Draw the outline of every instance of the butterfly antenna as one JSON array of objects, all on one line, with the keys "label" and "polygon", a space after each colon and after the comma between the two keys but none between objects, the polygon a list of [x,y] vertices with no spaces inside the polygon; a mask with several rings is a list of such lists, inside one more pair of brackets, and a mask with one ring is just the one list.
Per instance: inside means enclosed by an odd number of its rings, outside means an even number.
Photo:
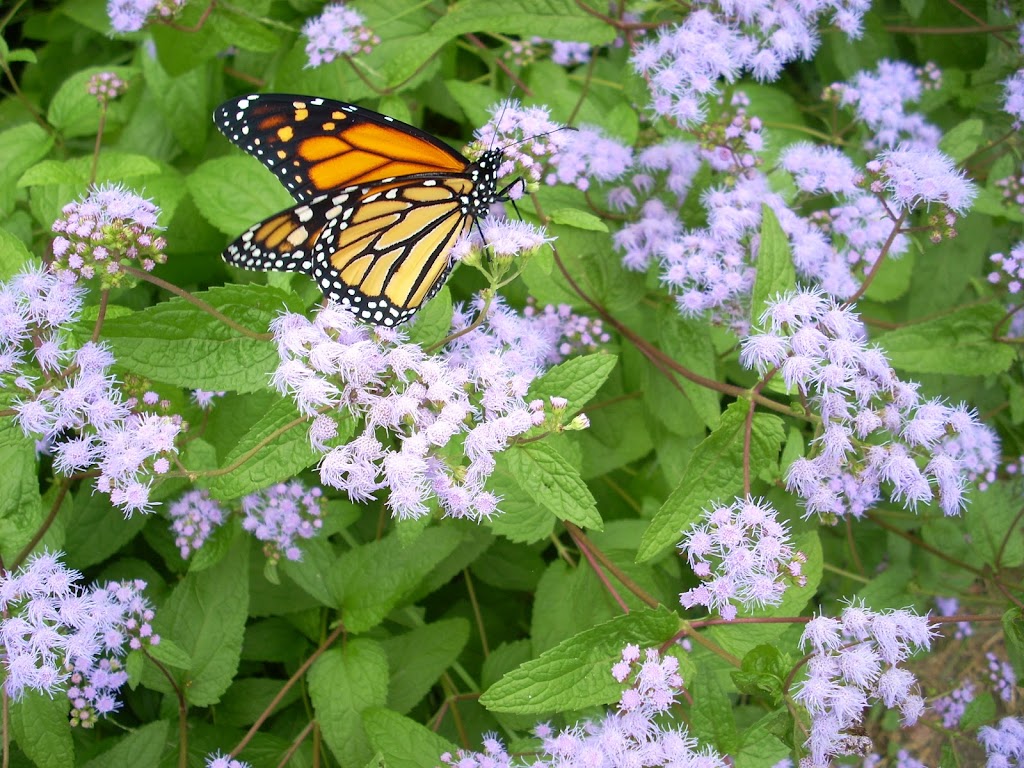
[{"label": "butterfly antenna", "polygon": [[498,131],[497,129],[505,113],[509,107],[512,99],[512,95],[515,91],[515,87],[513,86],[506,97],[501,103],[501,109],[495,120],[495,131],[492,137],[491,143],[488,147],[488,152],[493,148],[493,142],[497,135]]}]

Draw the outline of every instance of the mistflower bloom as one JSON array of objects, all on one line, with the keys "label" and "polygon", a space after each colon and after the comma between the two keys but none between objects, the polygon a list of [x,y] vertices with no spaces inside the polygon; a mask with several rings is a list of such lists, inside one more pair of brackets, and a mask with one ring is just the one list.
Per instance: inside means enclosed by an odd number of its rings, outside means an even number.
[{"label": "mistflower bloom", "polygon": [[366,25],[365,17],[358,11],[342,3],[334,3],[326,6],[319,16],[311,18],[303,25],[302,33],[307,39],[305,49],[308,59],[307,67],[315,67],[332,62],[339,57],[369,53],[381,40]]},{"label": "mistflower bloom", "polygon": [[1000,720],[997,727],[983,726],[978,730],[978,741],[985,748],[987,755],[986,768],[1017,768],[1024,765],[1024,719],[1017,717],[1006,717]]},{"label": "mistflower bloom", "polygon": [[534,298],[529,296],[523,314],[524,318],[534,318],[546,327],[543,335],[558,339],[557,346],[546,359],[545,363],[554,364],[576,354],[597,352],[600,345],[609,343],[612,337],[605,330],[601,319],[576,314],[570,305],[546,305],[538,312]]},{"label": "mistflower bloom", "polygon": [[[314,416],[309,435],[314,448],[323,454],[319,469],[322,484],[344,490],[354,502],[370,500],[386,487],[388,507],[396,518],[416,518],[429,513],[428,502],[436,498],[446,515],[480,520],[495,514],[498,498],[483,488],[495,465],[494,454],[505,449],[516,437],[545,422],[545,413],[531,409],[524,399],[531,381],[538,376],[559,342],[558,330],[536,318],[522,318],[495,299],[478,325],[473,318],[484,306],[456,307],[450,331],[457,336],[436,355],[429,356],[418,346],[406,343],[401,329],[368,329],[335,305],[327,305],[312,322],[300,315],[283,314],[272,325],[282,361],[273,378],[280,392],[292,394],[300,411]],[[347,414],[317,413],[318,403],[307,393],[328,388]],[[338,419],[356,420],[355,438],[337,445]]]},{"label": "mistflower bloom", "polygon": [[969,703],[974,700],[976,691],[974,683],[969,680],[964,680],[959,686],[946,695],[935,699],[931,706],[940,717],[944,728],[951,729],[958,728]]},{"label": "mistflower bloom", "polygon": [[154,18],[163,21],[172,19],[185,4],[185,0],[107,0],[107,11],[112,27],[115,32],[125,33],[139,31],[149,21]]},{"label": "mistflower bloom", "polygon": [[483,241],[496,258],[530,255],[538,250],[544,244],[552,242],[555,238],[548,236],[544,228],[536,226],[524,221],[488,216],[480,224]]},{"label": "mistflower bloom", "polygon": [[168,513],[171,518],[171,530],[175,537],[175,543],[183,559],[187,559],[204,544],[206,540],[227,518],[227,513],[218,502],[210,498],[208,490],[194,490],[186,493],[175,502],[169,506]]},{"label": "mistflower bloom", "polygon": [[88,93],[96,98],[100,105],[104,106],[120,96],[127,90],[127,83],[115,73],[109,72],[101,72],[92,76],[87,85]]},{"label": "mistflower bloom", "polygon": [[242,499],[243,527],[264,543],[264,551],[271,562],[277,563],[282,556],[291,561],[301,560],[302,552],[298,541],[313,538],[323,526],[322,489],[316,486],[308,488],[298,481],[294,480],[287,483],[280,483],[262,491],[247,496]]},{"label": "mistflower bloom", "polygon": [[986,656],[989,672],[989,678],[997,695],[1005,702],[1009,702],[1013,698],[1017,682],[1016,672],[1009,662],[1000,660],[994,652],[987,652]]},{"label": "mistflower bloom", "polygon": [[1016,72],[1009,78],[1003,82],[1004,90],[1004,97],[1003,110],[1014,118],[1013,127],[1018,130],[1024,121],[1024,68]]},{"label": "mistflower bloom", "polygon": [[[935,602],[938,615],[943,617],[956,615],[959,611],[960,607],[958,598],[953,597],[936,597]],[[957,622],[955,631],[953,635],[953,640],[961,640],[974,634],[974,632],[970,622]]]},{"label": "mistflower bloom", "polygon": [[863,145],[870,151],[905,145],[917,149],[936,149],[942,134],[939,128],[927,122],[922,114],[907,110],[907,105],[918,102],[925,87],[932,85],[941,74],[934,66],[919,70],[903,62],[882,59],[874,71],[860,71],[847,83],[836,83],[827,88],[826,97],[837,101],[840,106],[852,107],[857,119],[865,124],[867,137]]},{"label": "mistflower bloom", "polygon": [[872,184],[872,191],[887,191],[897,209],[912,210],[922,205],[938,204],[958,214],[962,215],[968,211],[977,193],[977,188],[954,164],[950,158],[936,149],[918,149],[902,146],[884,151],[877,159],[868,163],[866,168],[878,178]]},{"label": "mistflower bloom", "polygon": [[592,47],[586,43],[557,40],[551,40],[552,49],[551,58],[554,63],[564,67],[569,67],[589,62],[592,55]]},{"label": "mistflower bloom", "polygon": [[[621,661],[612,666],[612,676],[621,683],[631,679],[631,685],[624,690],[617,709],[598,719],[584,721],[557,733],[547,724],[538,724],[533,732],[541,741],[540,753],[530,764],[539,768],[556,768],[566,766],[671,766],[699,768],[726,768],[727,762],[711,747],[701,747],[682,724],[676,725],[668,715],[683,686],[677,659],[671,656],[662,657],[655,648],[646,650],[642,658],[638,646],[625,646]],[[511,768],[513,762],[504,745],[495,735],[485,735],[482,752],[459,751],[440,755],[441,762],[452,768]]]},{"label": "mistflower bloom", "polygon": [[865,709],[875,700],[889,708],[899,708],[904,726],[914,725],[925,705],[917,690],[917,682],[912,673],[899,666],[917,651],[929,649],[934,632],[926,617],[921,617],[907,609],[875,612],[852,600],[843,611],[839,620],[822,614],[808,622],[800,640],[801,649],[809,649],[810,657],[806,665],[807,677],[795,688],[794,699],[806,709],[811,719],[809,739],[805,742],[814,766],[829,766],[833,757],[845,754],[863,754],[863,744],[851,743],[848,731],[859,726]]},{"label": "mistflower bloom", "polygon": [[[543,177],[546,163],[551,162],[568,142],[571,131],[566,130],[565,126],[552,120],[548,109],[544,107],[524,107],[519,101],[510,99],[498,103],[491,108],[492,119],[475,133],[475,139],[466,151],[472,157],[492,148],[504,149],[504,161],[498,170],[498,177],[521,176],[529,183],[538,183]],[[522,194],[521,184],[517,184],[508,191],[515,199]]]},{"label": "mistflower bloom", "polygon": [[621,177],[632,165],[632,150],[618,141],[604,136],[599,129],[581,125],[577,130],[566,132],[561,147],[551,160],[552,170],[544,179],[548,185],[563,184],[572,185],[583,191],[588,190],[593,182],[608,183]]},{"label": "mistflower bloom", "polygon": [[123,508],[127,517],[136,512],[150,512],[154,504],[150,499],[150,477],[165,473],[170,467],[168,457],[178,452],[176,441],[181,431],[182,422],[179,416],[162,416],[146,412],[130,414],[120,421],[101,431],[96,447],[96,463],[101,472],[95,484],[97,489],[110,494],[112,503]]},{"label": "mistflower bloom", "polygon": [[737,603],[750,610],[780,604],[789,582],[802,586],[807,582],[801,571],[807,556],[794,548],[787,527],[777,520],[777,513],[765,499],[738,498],[730,505],[703,510],[702,518],[684,533],[683,541],[678,545],[694,572],[704,583],[680,595],[681,604],[688,609],[701,604],[730,621],[737,616]]},{"label": "mistflower bloom", "polygon": [[191,400],[201,409],[205,411],[210,409],[214,406],[216,399],[224,396],[227,391],[207,391],[200,389],[196,389],[191,392]]},{"label": "mistflower bloom", "polygon": [[149,272],[166,261],[166,241],[158,232],[159,207],[122,186],[103,185],[92,188],[85,197],[64,207],[62,216],[53,223],[52,229],[57,235],[52,241],[53,271],[70,280],[98,278],[101,288],[118,287],[135,280],[123,270],[130,265]]},{"label": "mistflower bloom", "polygon": [[952,406],[938,400],[924,400],[917,392],[917,384],[900,381],[881,349],[867,345],[859,316],[833,299],[813,290],[800,290],[782,295],[771,302],[759,321],[763,329],[743,338],[740,363],[763,374],[776,368],[785,384],[807,398],[811,408],[821,414],[822,430],[809,455],[793,461],[787,475],[787,488],[804,499],[807,514],[860,517],[881,500],[883,494],[911,509],[935,500],[946,515],[957,515],[966,503],[965,495],[968,471],[985,478],[999,458],[989,454],[996,436],[980,422],[975,412],[963,404]]},{"label": "mistflower bloom", "polygon": [[252,768],[248,763],[231,758],[229,754],[225,754],[218,752],[209,754],[206,758],[206,768]]},{"label": "mistflower bloom", "polygon": [[847,156],[834,147],[819,147],[807,142],[798,142],[786,148],[781,155],[780,162],[781,167],[792,174],[798,189],[802,192],[808,193],[853,196],[861,194],[862,173],[858,171]]}]

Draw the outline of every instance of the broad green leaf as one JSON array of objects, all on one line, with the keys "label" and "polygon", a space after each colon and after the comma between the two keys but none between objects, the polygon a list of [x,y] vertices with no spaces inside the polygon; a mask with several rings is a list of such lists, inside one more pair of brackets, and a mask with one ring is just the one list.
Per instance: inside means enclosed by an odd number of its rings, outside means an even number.
[{"label": "broad green leaf", "polygon": [[755,647],[743,656],[741,669],[729,674],[740,693],[748,695],[767,695],[773,703],[781,703],[785,681],[792,667],[792,658],[773,645],[763,644]]},{"label": "broad green leaf", "polygon": [[686,681],[688,691],[693,698],[693,705],[690,710],[690,725],[694,736],[703,744],[714,745],[722,754],[731,754],[737,748],[739,736],[732,704],[725,688],[716,674],[702,673]]},{"label": "broad green leaf", "polygon": [[[84,193],[91,176],[92,158],[88,156],[63,161],[53,160],[45,160],[27,169],[18,180],[17,186],[24,187],[59,185],[77,187]],[[102,152],[97,166],[96,183],[160,174],[161,168],[153,160],[141,155],[121,153],[111,150]]]},{"label": "broad green leaf", "polygon": [[608,228],[604,221],[589,212],[573,208],[560,208],[551,211],[548,215],[552,223],[590,231],[609,232]]},{"label": "broad green leaf", "polygon": [[969,306],[938,318],[906,326],[874,338],[886,351],[893,366],[900,370],[916,373],[933,373],[975,376],[1004,372],[1016,358],[1016,350],[1013,345],[1002,343],[993,339],[993,333],[999,320],[1005,315],[1005,309],[994,304]]},{"label": "broad green leaf", "polygon": [[557,30],[560,39],[602,44],[610,43],[614,36],[614,30],[597,18],[586,14],[572,0],[508,0],[498,3],[488,0],[465,0],[449,8],[449,12],[436,23],[431,30],[432,35],[446,39],[471,32],[494,30],[501,30],[503,34],[550,36],[553,30]]},{"label": "broad green leaf", "polygon": [[209,490],[213,497],[226,500],[237,498],[292,477],[316,461],[316,455],[309,444],[308,431],[308,419],[301,416],[290,399],[282,399],[275,402],[262,417],[240,438],[235,446],[222,460],[222,468],[232,471],[215,476],[210,483]]},{"label": "broad green leaf", "polygon": [[200,212],[211,224],[225,234],[236,237],[257,222],[295,204],[279,181],[255,159],[235,154],[207,161],[194,170],[187,178],[188,188]]},{"label": "broad green leaf", "polygon": [[33,763],[40,768],[73,768],[75,761],[75,752],[68,720],[70,703],[66,695],[51,695],[30,689],[15,703],[9,704],[11,731],[18,746]]},{"label": "broad green leaf", "polygon": [[944,133],[939,143],[939,149],[956,162],[959,163],[976,151],[983,140],[985,123],[979,118],[972,118],[963,121]]},{"label": "broad green leaf", "polygon": [[93,480],[87,480],[74,498],[73,512],[67,523],[65,548],[67,565],[79,569],[83,569],[101,562],[112,556],[140,532],[147,522],[147,515],[136,515],[126,518],[120,510],[113,507],[108,494],[96,492]]},{"label": "broad green leaf", "polygon": [[[693,454],[681,481],[662,505],[644,536],[637,557],[638,562],[646,561],[666,551],[678,543],[682,531],[698,519],[702,509],[714,502],[730,503],[735,496],[742,492],[744,436],[748,402],[741,399],[730,405],[722,415],[720,426],[701,442]],[[750,445],[751,476],[756,477],[763,471],[775,466],[784,435],[781,419],[777,416],[754,412]]]},{"label": "broad green leaf", "polygon": [[984,564],[1002,569],[1019,567],[1024,561],[1024,538],[1021,534],[1021,516],[1022,500],[1018,489],[1008,484],[992,484],[984,491],[972,491],[971,507],[964,516],[974,555],[972,562],[980,558]]},{"label": "broad green leaf", "polygon": [[782,229],[775,212],[765,203],[762,207],[762,222],[760,234],[760,246],[758,251],[756,275],[751,302],[751,323],[759,327],[761,316],[765,310],[769,301],[779,294],[795,289],[796,285],[796,275],[788,237]]},{"label": "broad green leaf", "polygon": [[340,556],[330,575],[329,584],[342,611],[342,617],[348,631],[355,634],[367,631],[381,622],[389,612],[401,602],[433,568],[455,550],[463,536],[453,527],[427,528],[414,544],[405,547],[395,534],[354,548]]},{"label": "broad green leaf", "polygon": [[32,538],[43,519],[34,440],[24,436],[20,428],[10,419],[5,419],[0,425],[0,464],[3,468],[3,480],[0,484],[0,553],[9,564],[19,552]]},{"label": "broad green leaf", "polygon": [[408,339],[410,343],[417,344],[426,349],[443,340],[449,333],[453,313],[451,293],[445,285],[417,314],[412,322],[408,327],[409,335]]},{"label": "broad green leaf", "polygon": [[[95,135],[98,129],[102,110],[96,97],[88,92],[88,83],[94,75],[105,72],[113,73],[128,83],[138,74],[134,67],[103,66],[83,69],[76,72],[63,82],[50,102],[47,114],[47,121],[67,137],[89,136]],[[128,104],[123,99],[115,99],[107,106],[105,122],[107,129],[115,129],[128,121]]]},{"label": "broad green leaf", "polygon": [[165,720],[157,720],[134,728],[125,736],[117,740],[112,747],[86,763],[82,768],[158,768],[164,749],[169,737],[169,722]]},{"label": "broad green leaf", "polygon": [[545,507],[559,519],[571,522],[581,527],[601,529],[603,524],[594,499],[576,468],[550,446],[542,441],[513,447],[507,450],[509,471],[519,486],[529,494],[535,502]]},{"label": "broad green leaf", "polygon": [[[187,574],[175,588],[157,614],[154,626],[157,633],[179,645],[190,658],[190,668],[174,675],[179,686],[192,706],[210,706],[217,703],[231,684],[238,667],[249,602],[249,578],[248,574],[249,540],[241,537],[220,562],[207,570]],[[144,674],[144,685],[166,693],[172,692],[168,683],[151,665],[147,665]]]},{"label": "broad green leaf", "polygon": [[[104,324],[104,338],[110,345],[121,367],[155,380],[191,389],[199,388],[211,391],[228,390],[239,392],[252,392],[268,388],[271,374],[280,362],[276,347],[270,340],[245,336],[202,309],[181,298],[174,298],[128,316],[113,319]],[[297,297],[267,286],[247,284],[217,287],[193,295],[254,334],[267,334],[270,323],[282,310],[301,311]]]},{"label": "broad green leaf", "polygon": [[142,55],[143,71],[147,85],[155,97],[165,124],[169,126],[179,144],[192,154],[199,154],[205,148],[211,122],[207,106],[210,78],[205,68],[196,68],[174,77],[169,76],[157,59]]},{"label": "broad green leaf", "polygon": [[884,303],[894,301],[905,295],[909,289],[919,254],[913,250],[909,251],[898,257],[887,257],[878,271],[874,280],[869,287],[865,295],[868,300]]},{"label": "broad green leaf", "polygon": [[157,55],[162,66],[171,76],[176,76],[202,65],[229,47],[230,42],[220,35],[213,23],[200,23],[202,16],[209,6],[201,3],[185,3],[176,18],[173,26],[166,24],[153,24],[146,28],[156,46]]},{"label": "broad green leaf", "polygon": [[425,726],[390,709],[371,707],[362,712],[362,722],[371,747],[383,755],[387,768],[436,768],[443,753],[455,754],[457,747]]},{"label": "broad green leaf", "polygon": [[645,647],[656,647],[667,641],[679,628],[678,616],[666,609],[634,611],[576,635],[508,674],[484,693],[480,700],[487,709],[496,712],[511,712],[537,715],[612,703],[620,697],[623,687],[610,674],[611,666],[620,660],[623,646],[632,643]]},{"label": "broad green leaf", "polygon": [[512,475],[508,465],[509,450],[495,454],[496,466],[487,483],[487,489],[501,497],[499,508],[503,514],[493,516],[487,523],[491,530],[513,542],[532,543],[549,537],[555,528],[556,520],[546,507],[538,503],[523,489]]},{"label": "broad green leaf", "polygon": [[[235,680],[217,706],[217,724],[238,727],[246,727],[255,722],[268,708],[272,700],[281,692],[285,680],[268,678],[252,678],[240,677]],[[302,694],[302,686],[292,686],[281,700],[277,702],[271,712],[277,713],[300,698]]]},{"label": "broad green leaf", "polygon": [[361,713],[367,708],[384,706],[387,698],[388,668],[386,653],[376,641],[362,638],[348,640],[343,648],[333,648],[327,651],[313,664],[308,674],[309,694],[325,741],[341,766],[355,766],[364,764],[371,755],[371,749],[361,722]]},{"label": "broad green leaf", "polygon": [[17,190],[16,183],[25,171],[44,158],[50,151],[54,142],[53,136],[34,122],[28,122],[0,132],[0,211],[12,210]]},{"label": "broad green leaf", "polygon": [[283,46],[280,36],[271,28],[254,19],[241,14],[232,12],[231,6],[219,6],[211,16],[210,20],[217,32],[224,38],[240,49],[262,53],[274,53]]},{"label": "broad green leaf", "polygon": [[8,280],[23,268],[32,256],[21,240],[6,229],[0,228],[0,280]]},{"label": "broad green leaf", "polygon": [[[682,318],[673,307],[665,310],[659,314],[660,341],[663,351],[683,366],[694,373],[709,379],[716,379],[716,353],[708,332],[707,324],[698,320]],[[705,426],[713,430],[719,425],[721,410],[718,394],[712,389],[692,381],[683,376],[678,376],[679,382],[691,405]]]},{"label": "broad green leaf", "polygon": [[189,669],[192,664],[192,660],[189,654],[180,646],[172,640],[166,638],[162,638],[159,644],[148,649],[148,653],[154,658],[164,664],[179,669]]},{"label": "broad green leaf", "polygon": [[400,714],[406,714],[427,694],[443,672],[455,662],[462,651],[469,637],[469,624],[464,618],[442,620],[416,628],[406,633],[383,640],[382,645],[388,657],[390,673],[387,701],[389,708]]},{"label": "broad green leaf", "polygon": [[539,398],[546,400],[553,396],[562,397],[569,401],[566,410],[567,414],[573,414],[590,401],[605,382],[618,361],[617,356],[605,353],[596,353],[571,358],[549,369],[531,383],[527,400]]}]

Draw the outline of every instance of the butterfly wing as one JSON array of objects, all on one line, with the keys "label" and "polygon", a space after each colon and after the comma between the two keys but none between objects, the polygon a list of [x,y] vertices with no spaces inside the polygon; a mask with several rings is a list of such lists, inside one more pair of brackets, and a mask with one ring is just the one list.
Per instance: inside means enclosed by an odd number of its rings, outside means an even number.
[{"label": "butterfly wing", "polygon": [[228,139],[259,160],[276,175],[297,201],[307,202],[328,191],[411,174],[463,173],[469,164],[467,159],[424,131],[373,111],[354,105],[327,99],[281,94],[254,94],[224,102],[214,113],[215,124]]},{"label": "butterfly wing", "polygon": [[326,297],[353,311],[362,321],[390,327],[405,322],[438,291],[452,267],[451,253],[454,245],[471,224],[475,215],[468,202],[474,189],[473,180],[461,173],[407,178],[342,189],[310,200],[251,227],[224,252],[227,262],[248,269],[298,271],[312,276]]}]

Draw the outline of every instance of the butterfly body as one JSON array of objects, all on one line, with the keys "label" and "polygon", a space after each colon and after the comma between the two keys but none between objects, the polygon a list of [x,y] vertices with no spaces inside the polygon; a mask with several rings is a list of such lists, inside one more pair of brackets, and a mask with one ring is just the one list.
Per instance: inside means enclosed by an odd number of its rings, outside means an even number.
[{"label": "butterfly body", "polygon": [[234,143],[257,158],[280,179],[299,204],[252,226],[223,251],[226,262],[247,269],[303,272],[313,278],[326,297],[354,312],[361,320],[390,327],[406,321],[438,291],[451,270],[453,246],[493,204],[506,198],[497,188],[497,173],[504,157],[501,150],[489,150],[473,163],[425,132],[364,108],[330,100],[262,93],[233,100],[221,105],[213,115],[218,128]]}]

